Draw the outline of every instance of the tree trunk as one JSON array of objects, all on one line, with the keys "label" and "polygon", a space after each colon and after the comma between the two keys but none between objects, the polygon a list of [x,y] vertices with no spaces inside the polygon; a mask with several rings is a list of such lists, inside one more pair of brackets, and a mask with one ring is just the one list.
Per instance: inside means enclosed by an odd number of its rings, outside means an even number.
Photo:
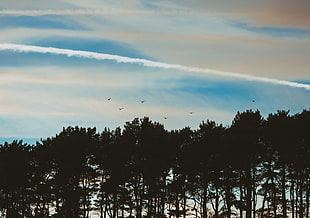
[{"label": "tree trunk", "polygon": [[104,183],[104,179],[102,175],[101,174],[101,179],[99,188],[99,192],[101,196],[101,198],[99,202],[100,212],[100,218],[103,218],[104,209],[103,205],[104,197],[104,193],[102,189]]},{"label": "tree trunk", "polygon": [[253,178],[252,182],[253,180],[252,192],[253,198],[252,196],[253,200],[253,211],[252,209],[253,215],[252,214],[253,218],[257,217],[256,216],[256,201],[257,201],[256,197],[257,199],[256,194],[256,188],[254,182],[255,180],[254,175],[255,177],[255,173],[253,173]]},{"label": "tree trunk", "polygon": [[203,203],[202,207],[203,211],[203,218],[207,218],[207,190],[204,186],[203,195],[203,200],[202,205]]},{"label": "tree trunk", "polygon": [[281,178],[282,182],[281,180],[282,184],[281,185],[282,187],[281,186],[282,193],[282,203],[283,213],[283,217],[286,218],[287,216],[287,210],[286,195],[286,177],[285,166],[282,167],[281,175],[282,179]]},{"label": "tree trunk", "polygon": [[306,217],[309,217],[309,202],[310,204],[309,200],[310,202],[309,196],[310,198],[309,194],[310,196],[309,184],[308,182],[306,189],[307,187],[306,194]]},{"label": "tree trunk", "polygon": [[218,189],[216,186],[216,191],[215,206],[215,218],[218,218],[219,216],[219,196]]},{"label": "tree trunk", "polygon": [[164,217],[165,209],[165,205],[166,201],[165,203],[166,190],[162,192],[164,193],[161,194],[161,198],[160,202],[161,206],[159,207],[161,207],[160,210],[161,217]]},{"label": "tree trunk", "polygon": [[144,184],[143,181],[141,181],[142,187],[140,191],[139,206],[139,216],[136,217],[138,218],[142,218],[143,216],[142,217],[143,210],[142,212],[143,202],[143,195],[145,192],[144,188]]},{"label": "tree trunk", "polygon": [[243,203],[243,189],[241,179],[240,177],[240,188],[239,186],[240,192],[240,205],[239,210],[240,216],[239,214],[240,218],[243,218],[243,209],[242,211]]},{"label": "tree trunk", "polygon": [[299,192],[298,194],[299,188],[298,181],[296,182],[295,193],[295,207],[296,211],[295,212],[296,218],[299,216],[299,211],[298,213],[299,209],[299,204],[298,206],[299,202]]},{"label": "tree trunk", "polygon": [[124,205],[123,203],[121,210],[122,217],[126,217],[124,215]]},{"label": "tree trunk", "polygon": [[[267,196],[268,192],[269,191],[265,190],[263,199],[262,204],[262,209],[261,207],[262,213],[261,214],[261,218],[263,218],[264,214],[264,208]],[[270,178],[268,178],[265,184],[266,185],[268,185]]]},{"label": "tree trunk", "polygon": [[248,168],[246,171],[246,218],[251,218],[252,216],[252,190],[251,173],[251,168]]},{"label": "tree trunk", "polygon": [[59,200],[57,196],[56,198],[56,213],[59,214],[60,212]]},{"label": "tree trunk", "polygon": [[272,197],[273,211],[274,215],[272,216],[277,217],[277,210],[276,195],[276,190],[273,190],[272,196],[274,197]]},{"label": "tree trunk", "polygon": [[105,202],[106,202],[104,206],[105,210],[104,208],[104,218],[107,218],[108,206],[108,196],[104,199],[106,199]]},{"label": "tree trunk", "polygon": [[149,185],[147,188],[148,189],[147,194],[148,194],[147,199],[148,199],[147,201],[147,205],[146,203],[147,207],[146,209],[147,213],[147,217],[151,217],[153,216],[152,211],[153,213],[152,209],[153,201],[151,190]]},{"label": "tree trunk", "polygon": [[176,201],[175,205],[176,211],[175,209],[176,217],[177,218],[181,217],[180,216],[179,202],[179,198],[177,193],[176,195]]},{"label": "tree trunk", "polygon": [[291,181],[290,194],[290,200],[292,211],[292,218],[296,217],[295,216],[295,208],[294,193],[294,183],[295,182]]},{"label": "tree trunk", "polygon": [[266,201],[267,193],[268,193],[266,189],[265,191],[262,203],[261,214],[261,218],[265,217],[264,216],[264,206]]},{"label": "tree trunk", "polygon": [[184,199],[183,212],[183,217],[185,218],[186,216],[186,208],[187,200],[185,195],[184,197],[183,201]]},{"label": "tree trunk", "polygon": [[113,195],[113,213],[112,217],[115,218],[116,218],[118,209],[117,200],[117,196],[114,192]]},{"label": "tree trunk", "polygon": [[229,217],[231,217],[231,209],[232,205],[231,200],[232,191],[230,187],[228,189],[227,187],[226,195],[226,199],[227,213],[227,217],[231,218]]},{"label": "tree trunk", "polygon": [[303,183],[302,179],[300,179],[299,192],[299,200],[300,198],[299,205],[299,217],[302,218],[303,218],[304,213],[303,200]]},{"label": "tree trunk", "polygon": [[253,186],[253,207],[252,212],[253,216],[252,214],[253,218],[257,217],[256,216],[256,200],[257,202],[255,189]]},{"label": "tree trunk", "polygon": [[100,218],[103,218],[103,209],[102,198],[99,203],[100,211]]},{"label": "tree trunk", "polygon": [[46,211],[46,213],[45,213],[47,217],[50,217],[50,213],[49,210],[50,212],[49,207],[50,204],[48,202],[46,208],[47,206]]},{"label": "tree trunk", "polygon": [[184,184],[183,190],[183,194],[182,192],[183,196],[183,218],[186,218],[186,206],[187,202],[186,193],[186,188]]}]

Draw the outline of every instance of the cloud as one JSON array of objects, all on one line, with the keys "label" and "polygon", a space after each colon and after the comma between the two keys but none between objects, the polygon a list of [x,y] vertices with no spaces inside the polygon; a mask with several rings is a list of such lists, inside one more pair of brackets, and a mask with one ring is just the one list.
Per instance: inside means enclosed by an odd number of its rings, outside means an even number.
[{"label": "cloud", "polygon": [[307,0],[297,0],[293,1],[289,0],[263,0],[259,1],[253,0],[245,0],[225,1],[224,3],[221,1],[208,1],[194,0],[192,1],[180,0],[179,3],[185,7],[195,9],[199,11],[203,11],[208,12],[222,16],[227,19],[241,20],[244,22],[250,23],[255,26],[266,26],[273,27],[277,26],[286,27],[290,27],[309,28],[310,26],[309,19],[310,21],[310,2]]},{"label": "cloud", "polygon": [[[60,12],[75,11],[79,13],[110,10],[114,13],[125,11],[140,11],[144,13],[148,11],[154,13],[158,11],[174,12],[188,12],[192,15],[176,16],[138,14],[126,15],[117,14],[105,15],[96,14],[88,16],[58,16],[65,18],[72,19],[87,30],[76,29],[72,30],[62,29],[42,29],[13,27],[8,29],[0,28],[0,42],[8,42],[22,44],[30,44],[44,46],[50,46],[92,51],[94,47],[75,48],[61,46],[55,43],[48,45],[39,44],[38,41],[44,41],[56,37],[86,38],[90,39],[115,40],[119,42],[124,42],[147,56],[169,63],[181,63],[188,66],[198,66],[202,68],[209,68],[242,73],[295,81],[309,80],[309,40],[299,37],[280,37],[234,26],[236,22],[246,23],[248,27],[264,26],[263,24],[252,20],[251,14],[259,13],[264,18],[263,8],[271,7],[265,3],[260,6],[260,2],[243,3],[239,0],[222,4],[211,1],[201,1],[196,0],[190,1],[158,1],[150,2],[134,0],[134,4],[127,5],[121,2],[92,0],[87,2],[79,1],[70,2],[66,0],[62,0],[59,4],[43,5],[36,4],[34,0],[28,0],[33,3],[21,8],[19,4],[3,7],[3,9],[12,9],[28,11],[35,9],[39,11],[56,11]],[[119,55],[130,56],[132,55],[122,54],[117,51]],[[104,53],[113,53],[104,49]],[[267,26],[277,26],[266,23]],[[300,34],[292,34],[296,36]]]},{"label": "cloud", "polygon": [[[86,1],[71,1],[63,0],[59,2],[54,1],[50,2],[47,1],[41,2],[27,0],[27,4],[12,0],[9,1],[5,0],[1,3],[3,9],[0,11],[0,15],[18,16],[23,15],[33,16],[50,15],[140,15],[145,15],[149,14],[158,15],[214,15],[225,19],[245,22],[255,26],[266,26],[273,27],[277,26],[286,27],[310,28],[310,4],[309,0],[260,0],[262,1],[252,0],[218,1],[206,0],[181,0],[177,1],[171,0],[148,2],[150,1],[128,1],[123,3],[104,1],[105,2],[95,0],[84,2]],[[11,10],[6,8],[15,8]]]},{"label": "cloud", "polygon": [[131,10],[119,10],[111,9],[113,10],[93,9],[78,9],[70,10],[66,9],[68,10],[0,10],[0,16],[32,16],[55,15],[199,15],[208,14],[205,12],[201,12],[186,10]]},{"label": "cloud", "polygon": [[62,49],[51,47],[45,47],[26,45],[2,43],[4,44],[0,44],[0,50],[8,50],[16,52],[30,52],[50,54],[65,55],[69,57],[77,57],[93,59],[102,60],[111,60],[115,61],[119,63],[132,63],[141,64],[148,67],[153,67],[167,69],[171,69],[189,72],[201,74],[205,74],[209,75],[225,77],[240,79],[251,81],[270,83],[279,85],[283,85],[298,88],[303,88],[310,91],[310,85],[306,84],[271,78],[254,76],[253,75],[243,74],[231,72],[202,68],[195,67],[191,67],[175,64],[171,64],[160,62],[143,59],[126,57],[125,56],[113,55],[101,53],[84,51],[67,49]]}]

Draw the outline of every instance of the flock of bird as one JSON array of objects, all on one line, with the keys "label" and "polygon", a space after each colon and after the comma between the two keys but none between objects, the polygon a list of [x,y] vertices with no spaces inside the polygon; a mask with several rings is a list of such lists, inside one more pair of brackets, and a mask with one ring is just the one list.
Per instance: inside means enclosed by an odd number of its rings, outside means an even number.
[{"label": "flock of bird", "polygon": [[[125,109],[124,107],[119,107],[118,109],[121,111]],[[145,103],[145,100],[140,100],[140,103],[143,103],[141,104]],[[190,111],[189,114],[192,115],[195,113],[192,111]],[[109,101],[111,101],[112,98],[110,97],[106,99]],[[164,119],[168,119],[167,115],[166,117],[165,115]]]},{"label": "flock of bird", "polygon": [[[118,109],[121,111],[125,109],[124,107],[119,107]],[[192,115],[196,112],[193,111],[190,111],[189,114]],[[143,103],[141,104],[145,103],[145,100],[140,100],[140,103]],[[110,97],[106,99],[109,101],[111,101],[112,98]],[[164,118],[165,120],[169,118],[167,116],[166,115]],[[252,102],[254,103],[255,101],[253,98]]]}]

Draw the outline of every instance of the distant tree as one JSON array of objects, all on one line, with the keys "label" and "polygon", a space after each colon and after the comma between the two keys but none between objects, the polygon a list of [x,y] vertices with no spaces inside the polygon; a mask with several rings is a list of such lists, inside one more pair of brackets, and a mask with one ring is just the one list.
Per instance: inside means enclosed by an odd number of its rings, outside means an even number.
[{"label": "distant tree", "polygon": [[310,129],[310,111],[305,110],[300,113],[295,115],[294,118],[295,123],[293,131],[291,134],[295,137],[295,143],[293,148],[295,148],[291,154],[293,159],[291,171],[294,173],[295,185],[296,189],[295,194],[296,199],[295,200],[296,204],[298,201],[298,212],[296,209],[296,214],[299,213],[299,218],[304,216],[309,217],[309,212],[310,178],[310,133],[309,135]]},{"label": "distant tree", "polygon": [[53,195],[56,202],[57,217],[87,217],[88,210],[90,209],[90,200],[92,192],[87,183],[91,183],[94,178],[93,168],[88,164],[92,157],[91,152],[96,142],[96,129],[88,129],[76,127],[68,127],[55,137],[51,139],[44,140],[43,144],[46,148],[45,152],[49,152],[49,160],[52,165],[51,171],[53,176],[52,181],[52,185]]},{"label": "distant tree", "polygon": [[[252,210],[255,211],[255,205],[256,185],[255,187],[256,167],[260,162],[263,154],[261,153],[263,144],[261,140],[261,128],[263,119],[259,111],[248,110],[248,111],[241,113],[238,112],[234,119],[230,129],[229,134],[231,145],[233,149],[231,155],[235,156],[235,164],[233,167],[239,171],[240,190],[240,195],[239,199],[241,204],[243,203],[243,197],[245,198],[246,214],[246,218],[252,218]],[[242,216],[242,210],[240,210],[240,216]],[[242,189],[244,184],[245,190]]]},{"label": "distant tree", "polygon": [[221,197],[220,193],[223,189],[223,173],[225,168],[228,168],[227,163],[223,155],[224,142],[225,128],[221,125],[216,124],[214,121],[207,120],[207,122],[202,122],[199,127],[196,133],[195,139],[195,143],[193,149],[195,159],[196,157],[196,161],[192,168],[198,169],[197,175],[198,179],[197,181],[200,186],[200,191],[202,194],[202,216],[207,218],[208,214],[208,210],[207,205],[210,202],[214,210],[214,216],[217,217],[219,216],[220,204]]},{"label": "distant tree", "polygon": [[0,147],[0,191],[1,193],[0,206],[6,218],[31,217],[31,203],[33,202],[32,195],[32,178],[31,159],[30,154],[31,148],[26,144],[21,141],[16,141],[16,140],[11,143],[6,143]]},{"label": "distant tree", "polygon": [[[293,133],[295,129],[293,119],[289,115],[289,111],[279,111],[275,114],[270,114],[265,123],[264,128],[264,141],[270,148],[269,150],[273,152],[274,156],[274,160],[276,165],[273,168],[273,172],[277,172],[279,171],[278,175],[273,175],[272,181],[273,181],[272,185],[278,185],[281,190],[282,212],[283,217],[287,217],[287,202],[286,197],[287,175],[287,171],[289,167],[292,162],[292,148],[296,142],[295,136]],[[277,208],[276,199],[273,199],[274,215],[277,216]],[[276,184],[273,178],[279,178],[279,184]],[[277,192],[276,191],[273,195],[276,198]]]},{"label": "distant tree", "polygon": [[171,202],[174,209],[170,208],[170,214],[180,218],[181,215],[186,216],[187,194],[189,175],[189,168],[187,157],[189,156],[185,153],[192,142],[193,136],[193,132],[188,126],[178,131],[172,131],[170,134],[170,141],[172,150],[174,154],[174,159],[171,166],[170,181],[168,184],[168,189],[170,202]]},{"label": "distant tree", "polygon": [[94,151],[94,155],[93,164],[98,174],[98,183],[95,187],[97,191],[96,199],[94,201],[96,202],[95,207],[99,212],[101,218],[106,218],[107,216],[109,205],[109,196],[110,192],[107,188],[106,183],[111,177],[112,166],[111,162],[113,158],[112,155],[117,155],[112,153],[111,154],[112,147],[117,139],[120,135],[120,130],[119,128],[114,131],[110,131],[109,129],[105,128],[103,132],[99,136],[99,142],[96,146]]}]

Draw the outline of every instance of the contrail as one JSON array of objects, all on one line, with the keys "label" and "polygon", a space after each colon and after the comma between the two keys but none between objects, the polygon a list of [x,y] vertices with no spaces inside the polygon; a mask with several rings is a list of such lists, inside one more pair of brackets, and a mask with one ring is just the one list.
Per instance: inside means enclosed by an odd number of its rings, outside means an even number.
[{"label": "contrail", "polygon": [[148,67],[154,67],[166,69],[172,69],[189,72],[219,76],[226,77],[241,79],[251,81],[256,81],[275,84],[288,86],[298,88],[303,88],[310,91],[310,85],[301,83],[282,80],[272,78],[262,77],[245,74],[223,71],[216,70],[204,68],[192,67],[175,64],[171,64],[143,59],[126,57],[124,56],[114,55],[102,53],[93,52],[77,50],[55,48],[53,47],[46,47],[26,45],[16,44],[4,43],[0,45],[0,50],[7,50],[17,52],[22,52],[26,53],[30,52],[52,54],[65,55],[69,57],[76,57],[92,59],[103,60],[111,60],[115,61],[119,63],[136,63],[141,64]]}]

